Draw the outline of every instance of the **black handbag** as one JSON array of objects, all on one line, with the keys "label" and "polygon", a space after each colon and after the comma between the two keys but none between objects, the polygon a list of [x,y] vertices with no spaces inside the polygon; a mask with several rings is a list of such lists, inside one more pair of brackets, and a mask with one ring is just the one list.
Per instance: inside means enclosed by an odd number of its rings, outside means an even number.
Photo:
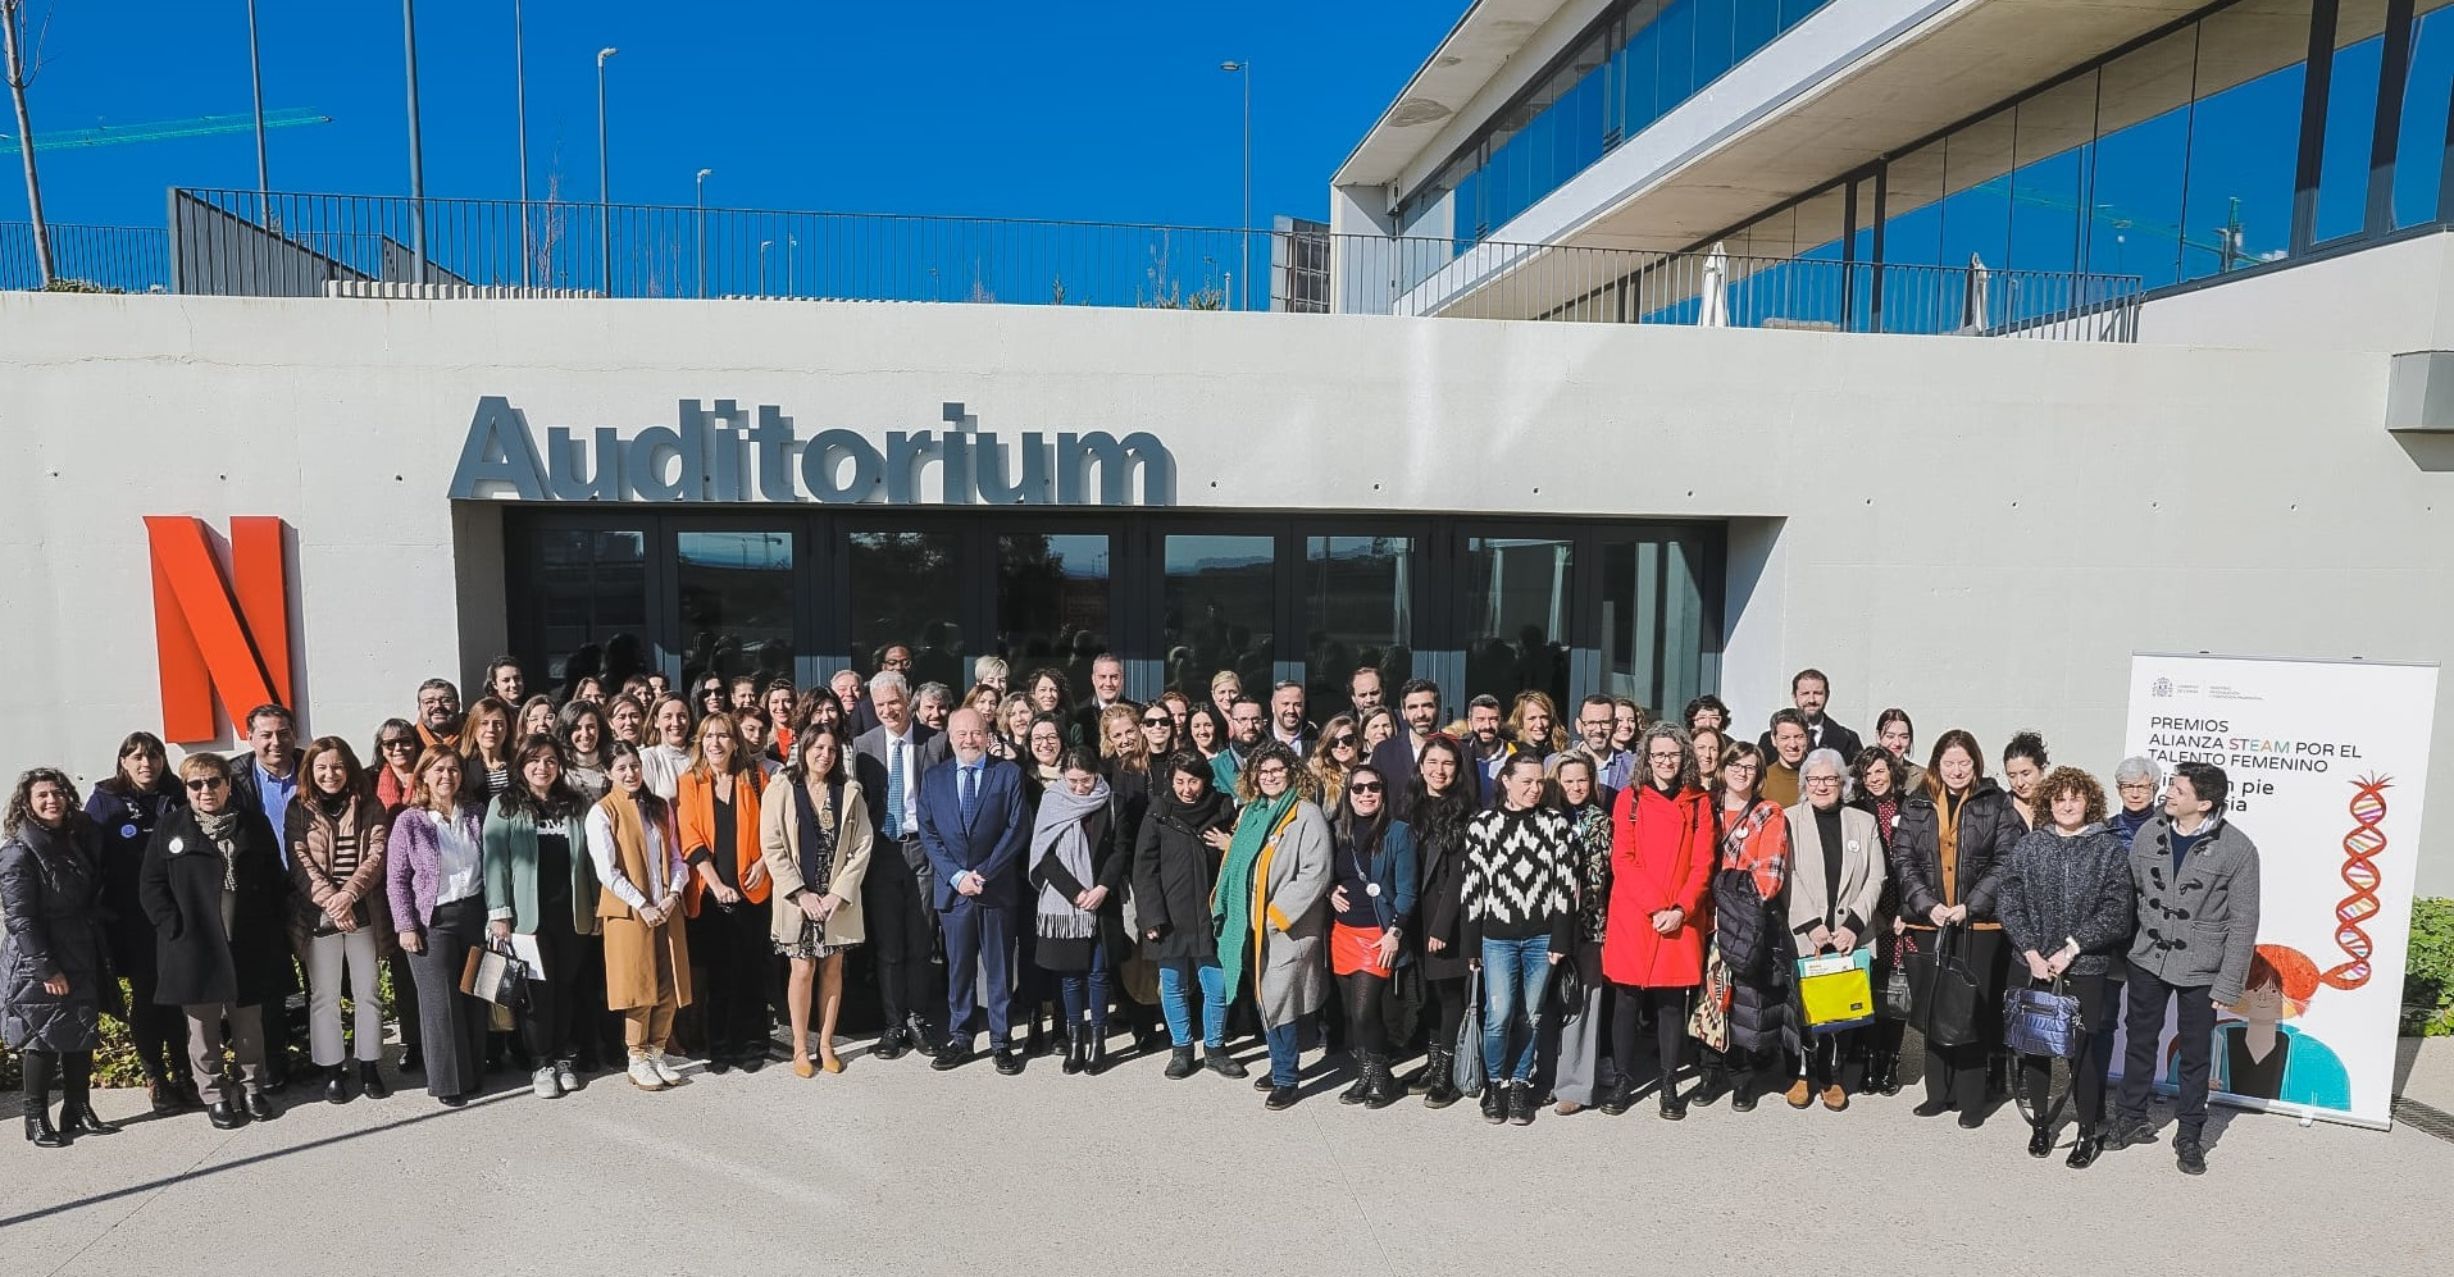
[{"label": "black handbag", "polygon": [[1546,995],[1552,1023],[1562,1025],[1574,1022],[1584,1014],[1587,997],[1587,986],[1576,955],[1572,953],[1551,965]]},{"label": "black handbag", "polygon": [[1976,974],[1970,969],[1962,952],[1966,931],[1958,926],[1939,928],[1928,984],[1920,1015],[1922,1035],[1931,1043],[1947,1047],[1967,1045],[1977,1040],[1982,986]]},{"label": "black handbag", "polygon": [[1914,985],[1907,968],[1911,948],[1907,935],[1895,938],[1884,984],[1880,991],[1879,1018],[1906,1023],[1913,1018],[1915,1010]]}]

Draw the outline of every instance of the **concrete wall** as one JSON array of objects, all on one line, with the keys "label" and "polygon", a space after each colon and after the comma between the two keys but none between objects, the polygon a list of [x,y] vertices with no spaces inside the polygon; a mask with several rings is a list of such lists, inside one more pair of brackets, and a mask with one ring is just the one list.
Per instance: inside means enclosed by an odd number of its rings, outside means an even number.
[{"label": "concrete wall", "polygon": [[2290,266],[2150,301],[2141,307],[2139,328],[2141,341],[2169,344],[2399,353],[2454,348],[2454,234],[2428,234]]},{"label": "concrete wall", "polygon": [[[1528,512],[1733,519],[1723,694],[1751,724],[1785,701],[1787,673],[1813,663],[1834,676],[1836,717],[1865,731],[1882,705],[1908,706],[1927,738],[1956,725],[1995,743],[2022,726],[2044,730],[2060,759],[2108,772],[2117,756],[2128,656],[2136,648],[2435,661],[2454,626],[2454,479],[2382,431],[2385,355],[1855,336],[1794,332],[1035,307],[544,301],[382,302],[0,295],[0,432],[15,463],[0,472],[0,597],[7,598],[0,773],[45,760],[100,775],[120,734],[160,722],[142,515],[279,514],[294,526],[308,728],[364,740],[432,672],[462,675],[501,643],[499,519],[444,494],[479,395],[508,395],[538,427],[669,424],[681,396],[777,403],[810,433],[936,428],[942,402],[961,399],[988,430],[1152,430],[1175,452],[1179,501],[1187,507]],[[2454,891],[2454,823],[2441,822],[2424,854],[2427,886]],[[2454,716],[2440,707],[2433,788],[2454,778]]]}]

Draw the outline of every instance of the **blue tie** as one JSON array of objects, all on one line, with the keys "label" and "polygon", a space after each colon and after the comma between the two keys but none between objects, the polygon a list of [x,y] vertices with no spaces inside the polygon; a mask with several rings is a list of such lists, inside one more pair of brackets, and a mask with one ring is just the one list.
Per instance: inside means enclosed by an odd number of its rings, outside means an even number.
[{"label": "blue tie", "polygon": [[978,775],[977,763],[961,767],[961,783],[959,797],[961,822],[967,830],[970,826],[976,813],[977,801],[976,783]]},{"label": "blue tie", "polygon": [[900,838],[903,834],[905,771],[903,756],[904,746],[900,739],[891,739],[887,742],[889,749],[889,770],[886,800],[886,833],[889,838]]}]

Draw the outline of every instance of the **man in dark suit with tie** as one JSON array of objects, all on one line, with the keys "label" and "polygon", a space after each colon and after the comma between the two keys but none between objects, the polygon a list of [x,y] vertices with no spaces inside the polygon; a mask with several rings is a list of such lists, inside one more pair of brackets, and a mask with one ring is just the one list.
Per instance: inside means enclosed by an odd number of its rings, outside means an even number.
[{"label": "man in dark suit with tie", "polygon": [[886,1027],[872,1053],[881,1059],[895,1059],[914,1047],[927,1053],[937,1039],[927,1024],[929,962],[937,921],[931,904],[934,873],[922,843],[917,808],[921,777],[948,757],[948,740],[911,719],[909,689],[902,674],[888,670],[871,679],[865,701],[875,707],[880,724],[858,736],[853,743],[854,770],[877,824],[879,842],[861,886],[866,942],[876,962]]},{"label": "man in dark suit with tie", "polygon": [[920,839],[935,872],[935,902],[946,940],[949,1020],[947,1042],[932,1066],[941,1071],[958,1067],[974,1058],[973,1035],[969,1026],[978,975],[986,971],[987,1018],[998,1073],[1020,1074],[1023,1060],[1008,1039],[1015,931],[1025,900],[1022,858],[1032,828],[1018,767],[987,757],[988,726],[978,711],[966,708],[952,715],[947,734],[954,756],[924,774],[919,802]]},{"label": "man in dark suit with tie", "polygon": [[1392,817],[1407,819],[1412,784],[1417,772],[1417,760],[1428,739],[1438,730],[1440,702],[1439,687],[1430,680],[1418,678],[1403,683],[1399,692],[1399,713],[1405,730],[1379,743],[1373,750],[1370,761],[1388,783]]}]

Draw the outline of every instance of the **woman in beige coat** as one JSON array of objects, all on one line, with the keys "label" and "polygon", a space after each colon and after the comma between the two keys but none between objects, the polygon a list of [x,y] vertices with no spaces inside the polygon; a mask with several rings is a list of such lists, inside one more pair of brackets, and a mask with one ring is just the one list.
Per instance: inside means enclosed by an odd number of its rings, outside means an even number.
[{"label": "woman in beige coat", "polygon": [[641,1090],[660,1091],[682,1080],[665,1055],[678,1009],[692,1002],[689,951],[681,904],[689,870],[680,853],[672,808],[647,786],[641,752],[632,744],[616,741],[605,751],[609,791],[592,807],[584,823],[588,855],[601,886],[596,911],[602,930],[607,1008],[624,1016],[629,1078]]},{"label": "woman in beige coat", "polygon": [[[1836,750],[1818,749],[1801,762],[1802,801],[1785,812],[1794,861],[1784,887],[1787,919],[1800,955],[1847,954],[1868,947],[1888,931],[1888,922],[1877,915],[1887,870],[1881,838],[1873,814],[1851,805],[1846,764]],[[1806,1108],[1818,1091],[1827,1110],[1845,1110],[1852,1074],[1861,1069],[1856,1048],[1861,1029],[1806,1033],[1802,1043],[1803,1075],[1794,1081],[1785,1099],[1794,1108]]]},{"label": "woman in beige coat", "polygon": [[[760,812],[760,847],[773,887],[770,900],[775,951],[791,959],[787,1000],[793,1037],[793,1069],[798,1076],[841,1072],[844,1066],[833,1045],[841,1005],[843,952],[864,939],[860,889],[872,852],[873,828],[858,782],[848,775],[846,743],[836,727],[814,726],[794,738],[795,759],[769,790]],[[813,984],[818,984],[821,1007],[818,1066],[814,1069],[809,1054],[809,1025]]]}]

